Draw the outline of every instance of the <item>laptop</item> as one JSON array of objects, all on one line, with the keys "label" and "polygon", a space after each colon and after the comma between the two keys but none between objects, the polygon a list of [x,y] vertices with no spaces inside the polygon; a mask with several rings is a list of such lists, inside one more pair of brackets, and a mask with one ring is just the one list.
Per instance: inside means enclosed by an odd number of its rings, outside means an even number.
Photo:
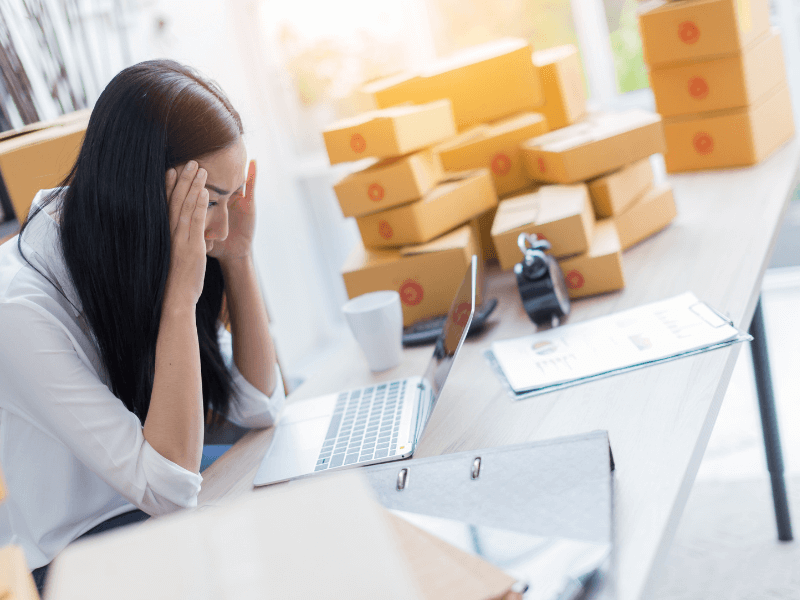
[{"label": "laptop", "polygon": [[286,407],[276,428],[272,441],[255,477],[254,486],[263,486],[335,470],[399,460],[412,456],[425,429],[455,359],[465,339],[475,311],[477,280],[477,256],[473,255],[465,276],[456,294],[426,370],[421,376],[375,384],[291,404]]}]

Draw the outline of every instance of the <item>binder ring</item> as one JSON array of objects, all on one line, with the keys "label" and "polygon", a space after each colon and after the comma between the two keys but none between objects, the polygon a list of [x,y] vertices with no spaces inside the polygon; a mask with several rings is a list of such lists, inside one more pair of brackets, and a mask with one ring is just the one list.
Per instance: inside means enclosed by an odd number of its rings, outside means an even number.
[{"label": "binder ring", "polygon": [[481,464],[481,457],[476,457],[473,462],[471,472],[471,477],[474,481],[479,477]]},{"label": "binder ring", "polygon": [[408,469],[404,467],[398,474],[396,488],[398,491],[402,491],[405,487],[407,482],[408,476]]}]

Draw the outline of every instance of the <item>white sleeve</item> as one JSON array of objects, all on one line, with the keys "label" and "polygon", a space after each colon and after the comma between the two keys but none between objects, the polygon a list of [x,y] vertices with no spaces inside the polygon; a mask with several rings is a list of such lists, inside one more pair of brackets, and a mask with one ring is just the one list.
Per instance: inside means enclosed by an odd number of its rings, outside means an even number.
[{"label": "white sleeve", "polygon": [[14,400],[14,408],[47,433],[62,443],[82,462],[131,503],[150,515],[161,515],[178,509],[196,506],[202,480],[200,475],[185,469],[162,456],[145,440],[140,422],[95,374],[66,327],[54,316],[34,303],[0,302],[0,321],[3,333],[3,342],[0,346],[0,379]]},{"label": "white sleeve", "polygon": [[228,420],[237,425],[249,428],[264,428],[274,425],[285,402],[285,396],[281,371],[276,362],[275,368],[276,376],[276,386],[271,396],[266,395],[252,385],[239,371],[233,359],[232,337],[225,327],[220,325],[218,329],[218,338],[221,355],[232,375],[238,402],[232,402],[228,416]]}]

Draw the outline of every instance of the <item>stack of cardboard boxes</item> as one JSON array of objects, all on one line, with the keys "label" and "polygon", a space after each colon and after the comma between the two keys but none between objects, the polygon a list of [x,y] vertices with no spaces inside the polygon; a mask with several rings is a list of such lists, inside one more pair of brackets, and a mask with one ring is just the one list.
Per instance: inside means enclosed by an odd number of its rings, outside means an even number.
[{"label": "stack of cardboard boxes", "polygon": [[[331,164],[371,156],[379,159],[368,168],[348,176],[334,186],[344,215],[356,217],[362,240],[342,269],[349,297],[380,289],[398,289],[403,302],[405,324],[446,312],[473,248],[487,260],[497,258],[503,269],[509,269],[523,258],[516,241],[520,232],[543,234],[553,245],[551,253],[562,260],[572,298],[619,289],[624,285],[620,252],[667,225],[676,213],[670,188],[655,188],[648,156],[664,151],[662,123],[657,114],[640,112],[587,115],[584,81],[577,49],[571,44],[533,53],[525,40],[506,39],[469,50],[422,73],[406,74],[370,83],[363,90],[378,109],[355,119],[334,124],[323,132]],[[410,123],[410,113],[439,110],[424,126],[427,137],[411,145],[367,140],[367,124],[377,133],[378,123],[395,122],[380,129],[387,140],[423,134]],[[447,106],[452,107],[451,130],[441,126]],[[406,115],[406,124],[400,124],[400,115]]]},{"label": "stack of cardboard boxes", "polygon": [[677,3],[658,0],[641,6],[639,21],[645,59],[658,112],[663,116],[667,149],[665,160],[668,172],[751,165],[761,161],[792,136],[794,129],[791,104],[779,34],[770,27],[768,0],[684,0]]},{"label": "stack of cardboard boxes", "polygon": [[[461,169],[486,168],[490,170],[497,195],[502,200],[532,185],[533,180],[524,167],[520,150],[521,143],[543,133],[569,125],[581,119],[586,114],[586,100],[582,71],[576,46],[565,45],[533,53],[531,59],[534,74],[542,90],[541,104],[535,108],[536,112],[524,111],[494,122],[475,126],[436,148],[446,171],[456,171]],[[498,258],[491,235],[491,228],[497,210],[492,210],[481,216],[478,222],[482,249],[486,260]]]},{"label": "stack of cardboard boxes", "polygon": [[[32,577],[28,570],[25,556],[22,548],[16,545],[8,545],[0,549],[0,597],[4,600],[39,600],[39,596]],[[6,495],[2,473],[0,470],[0,504],[4,500]]]},{"label": "stack of cardboard boxes", "polygon": [[674,218],[676,211],[671,189],[667,186],[654,186],[649,156],[664,151],[662,124],[658,115],[643,111],[634,110],[620,113],[594,113],[577,123],[526,141],[520,147],[527,174],[543,185],[507,199],[500,203],[491,231],[501,268],[510,269],[523,257],[516,243],[520,233],[536,234],[552,243],[550,253],[560,260],[570,296],[575,298],[621,289],[624,285],[622,252],[663,228]]},{"label": "stack of cardboard boxes", "polygon": [[437,155],[430,150],[432,146],[457,134],[450,100],[444,99],[418,105],[407,105],[369,112],[352,119],[336,122],[323,133],[331,164],[370,157],[376,161],[367,168],[349,175],[334,186],[344,216],[355,216],[363,241],[353,252],[342,269],[349,297],[377,290],[394,289],[400,293],[405,324],[447,312],[473,253],[480,254],[475,227],[467,224],[498,203],[486,169],[462,172],[446,178]]},{"label": "stack of cardboard boxes", "polygon": [[[368,157],[380,159],[366,169],[347,176],[334,186],[344,216],[355,216],[362,240],[341,269],[349,297],[380,289],[396,289],[401,295],[405,324],[446,313],[473,253],[485,257],[491,256],[489,231],[498,195],[531,184],[520,162],[519,145],[523,140],[547,131],[546,119],[532,110],[543,104],[539,73],[531,59],[532,49],[524,40],[505,39],[471,49],[434,65],[425,72],[406,74],[374,82],[363,89],[378,109],[352,119],[335,123],[323,132],[331,164]],[[370,142],[364,128],[368,125],[378,134],[378,123],[384,123],[381,133],[387,140],[407,136],[428,136],[411,145]],[[418,110],[434,111],[429,120],[412,123],[409,115]]]}]

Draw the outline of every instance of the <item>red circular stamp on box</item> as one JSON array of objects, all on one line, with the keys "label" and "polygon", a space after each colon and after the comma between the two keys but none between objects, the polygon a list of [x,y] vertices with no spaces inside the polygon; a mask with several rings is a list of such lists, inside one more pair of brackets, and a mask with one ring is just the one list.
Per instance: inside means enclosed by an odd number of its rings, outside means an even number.
[{"label": "red circular stamp on box", "polygon": [[368,195],[371,200],[376,202],[382,200],[385,194],[384,188],[378,183],[372,183],[368,188]]},{"label": "red circular stamp on box", "polygon": [[693,138],[693,145],[697,153],[703,155],[707,155],[712,153],[714,149],[714,142],[712,136],[706,132],[698,132]]},{"label": "red circular stamp on box", "polygon": [[416,306],[421,302],[424,296],[424,290],[420,284],[413,280],[407,280],[400,286],[399,293],[402,303],[408,306]]},{"label": "red circular stamp on box", "polygon": [[378,231],[381,237],[387,240],[391,239],[393,235],[393,231],[391,225],[387,221],[381,220],[378,225]]},{"label": "red circular stamp on box", "polygon": [[361,134],[356,133],[352,135],[350,142],[351,149],[358,153],[362,153],[366,148],[366,142]]},{"label": "red circular stamp on box", "polygon": [[546,173],[547,169],[546,167],[546,163],[543,157],[538,157],[537,161],[537,165],[538,169],[541,173]]},{"label": "red circular stamp on box", "polygon": [[693,77],[689,80],[688,85],[689,94],[694,98],[700,100],[704,99],[708,96],[709,88],[707,81],[702,77]]},{"label": "red circular stamp on box", "polygon": [[471,304],[467,302],[460,303],[453,315],[453,320],[456,325],[462,328],[466,326],[470,315],[471,309]]},{"label": "red circular stamp on box", "polygon": [[565,277],[565,281],[568,288],[576,290],[581,288],[585,284],[585,280],[581,273],[576,270],[571,270]]},{"label": "red circular stamp on box", "polygon": [[678,25],[678,33],[680,40],[687,44],[693,44],[697,42],[700,36],[700,31],[697,25],[691,21],[684,21]]},{"label": "red circular stamp on box", "polygon": [[491,169],[494,174],[502,176],[508,174],[512,168],[511,159],[504,153],[499,153],[494,156],[491,162]]}]

